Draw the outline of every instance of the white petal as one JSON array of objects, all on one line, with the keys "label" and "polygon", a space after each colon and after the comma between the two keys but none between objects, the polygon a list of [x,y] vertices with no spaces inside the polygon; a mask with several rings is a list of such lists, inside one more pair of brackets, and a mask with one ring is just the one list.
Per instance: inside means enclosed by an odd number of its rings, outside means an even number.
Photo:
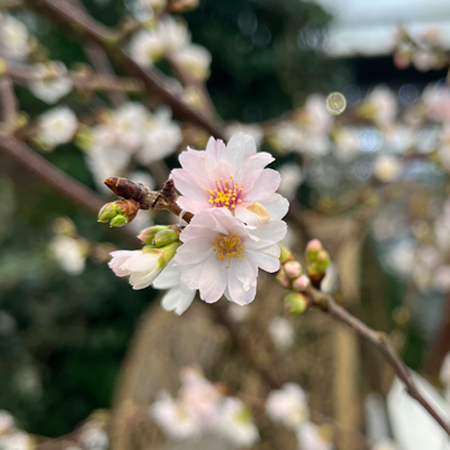
[{"label": "white petal", "polygon": [[186,311],[191,304],[195,296],[196,291],[185,288],[179,286],[171,289],[165,294],[161,301],[162,307],[167,311],[174,311],[178,315],[180,315]]},{"label": "white petal", "polygon": [[219,300],[224,293],[227,281],[227,276],[226,261],[219,261],[214,253],[208,260],[205,265],[199,281],[199,290],[201,299],[208,303],[213,303]]},{"label": "white petal", "polygon": [[270,273],[273,273],[279,270],[280,266],[280,263],[278,258],[259,252],[249,250],[245,251],[251,256],[252,260],[256,263],[258,267]]},{"label": "white petal", "polygon": [[287,213],[289,209],[289,201],[284,197],[279,194],[274,194],[269,198],[260,202],[268,212],[270,216],[271,220],[281,220]]},{"label": "white petal", "polygon": [[178,265],[172,260],[169,264],[158,276],[153,283],[153,287],[157,289],[169,289],[176,286],[180,285],[181,269],[179,265]]},{"label": "white petal", "polygon": [[254,138],[241,132],[233,136],[229,141],[227,147],[226,159],[236,168],[238,168],[242,166],[246,158],[253,154],[257,151],[255,142]]}]

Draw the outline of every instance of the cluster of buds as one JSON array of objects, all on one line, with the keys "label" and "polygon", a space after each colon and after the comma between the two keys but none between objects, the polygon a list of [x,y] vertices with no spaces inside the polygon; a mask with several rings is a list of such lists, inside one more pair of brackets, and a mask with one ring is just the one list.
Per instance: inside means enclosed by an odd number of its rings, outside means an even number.
[{"label": "cluster of buds", "polygon": [[167,226],[158,225],[147,228],[140,233],[138,237],[143,243],[156,248],[162,248],[174,243],[178,243],[179,239],[179,235],[181,231],[181,228],[174,226]]},{"label": "cluster of buds", "polygon": [[140,207],[139,203],[132,199],[124,199],[122,200],[108,203],[103,206],[99,212],[98,218],[98,222],[103,223],[109,223],[111,227],[121,227],[132,221],[135,217]]},{"label": "cluster of buds", "polygon": [[306,311],[309,306],[310,301],[304,293],[311,284],[315,287],[320,288],[320,284],[324,277],[330,261],[329,253],[323,248],[322,244],[319,240],[315,239],[307,244],[305,253],[306,259],[306,275],[304,272],[301,263],[295,259],[289,250],[280,245],[281,251],[280,261],[281,263],[281,268],[277,275],[277,281],[285,287],[293,291],[284,298],[285,310],[292,314],[300,314]]},{"label": "cluster of buds", "polygon": [[312,284],[316,287],[320,289],[320,284],[324,277],[325,277],[326,271],[330,263],[330,257],[327,251],[323,247],[322,243],[318,239],[314,239],[307,244],[306,248],[307,272]]}]

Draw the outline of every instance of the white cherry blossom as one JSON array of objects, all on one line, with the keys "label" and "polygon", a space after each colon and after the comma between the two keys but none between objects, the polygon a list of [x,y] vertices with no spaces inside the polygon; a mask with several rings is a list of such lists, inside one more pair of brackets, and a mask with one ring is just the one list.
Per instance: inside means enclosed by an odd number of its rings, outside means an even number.
[{"label": "white cherry blossom", "polygon": [[280,264],[278,259],[280,250],[276,243],[283,239],[286,233],[286,225],[283,221],[275,220],[257,227],[248,227],[240,220],[232,215],[227,208],[216,208],[202,211],[195,215],[188,226],[180,233],[180,240],[184,243],[178,250],[175,259],[182,269],[181,282],[193,290],[199,289],[201,299],[209,303],[216,302],[224,295],[231,301],[241,305],[248,304],[254,300],[256,293],[256,282],[259,268],[269,272],[276,272],[279,268]]},{"label": "white cherry blossom", "polygon": [[283,385],[281,389],[273,391],[270,393],[266,401],[266,414],[273,421],[278,422],[291,429],[296,429],[299,425],[308,420],[309,416],[307,402],[307,396],[301,387],[294,383],[288,383]]},{"label": "white cherry blossom", "polygon": [[58,107],[44,113],[39,120],[39,140],[50,149],[54,148],[56,146],[70,142],[78,126],[78,121],[76,116],[70,108],[64,106],[62,107]]}]

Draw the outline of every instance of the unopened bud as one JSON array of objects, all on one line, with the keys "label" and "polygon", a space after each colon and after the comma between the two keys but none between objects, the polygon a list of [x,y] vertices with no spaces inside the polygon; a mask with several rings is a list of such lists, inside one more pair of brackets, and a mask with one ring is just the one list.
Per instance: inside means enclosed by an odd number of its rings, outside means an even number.
[{"label": "unopened bud", "polygon": [[284,265],[284,269],[287,277],[291,279],[294,279],[299,277],[303,272],[303,270],[301,264],[297,261],[289,261]]},{"label": "unopened bud", "polygon": [[108,223],[109,221],[111,227],[120,227],[132,221],[135,217],[139,209],[139,204],[135,201],[131,199],[122,200],[106,204],[100,210],[98,218],[98,222],[103,223]]},{"label": "unopened bud", "polygon": [[280,249],[281,250],[279,259],[282,266],[283,265],[288,261],[292,261],[295,259],[294,258],[291,252],[288,248],[281,244],[278,244],[278,245]]},{"label": "unopened bud", "polygon": [[156,234],[153,241],[153,245],[157,247],[163,247],[178,241],[179,239],[179,233],[175,230],[170,228],[166,228],[166,229],[161,231]]},{"label": "unopened bud", "polygon": [[307,244],[306,249],[306,254],[307,258],[310,254],[316,254],[323,249],[323,246],[320,240],[316,239],[313,239]]},{"label": "unopened bud", "polygon": [[153,244],[154,237],[161,231],[165,230],[168,226],[156,225],[142,230],[138,237],[143,243],[148,244]]},{"label": "unopened bud", "polygon": [[114,217],[109,221],[111,229],[113,227],[121,227],[127,224],[128,223],[127,218],[123,215],[118,215]]},{"label": "unopened bud", "polygon": [[289,287],[290,283],[290,281],[285,272],[283,268],[278,272],[278,273],[276,277],[277,281],[283,286],[285,287]]},{"label": "unopened bud", "polygon": [[299,293],[290,293],[284,298],[284,302],[285,310],[291,314],[296,315],[301,314],[306,311],[309,305],[308,299],[303,294]]},{"label": "unopened bud", "polygon": [[297,291],[301,291],[305,290],[308,286],[310,282],[307,276],[305,275],[301,275],[301,276],[294,280],[293,283],[293,289],[295,289]]}]

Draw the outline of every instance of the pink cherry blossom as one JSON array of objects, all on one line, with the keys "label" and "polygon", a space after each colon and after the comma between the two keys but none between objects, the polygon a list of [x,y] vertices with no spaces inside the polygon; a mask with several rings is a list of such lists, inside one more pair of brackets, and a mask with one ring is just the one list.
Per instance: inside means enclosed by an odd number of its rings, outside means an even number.
[{"label": "pink cherry blossom", "polygon": [[[254,138],[243,133],[238,133],[231,138],[227,146],[220,140],[210,139],[205,151],[199,151],[190,149],[180,154],[179,158],[182,168],[173,170],[171,176],[175,182],[175,186],[182,195],[178,200],[179,205],[185,210],[195,214],[205,209],[225,208],[245,222],[251,224],[266,223],[271,220],[280,220],[286,213],[288,209],[288,201],[281,196],[275,193],[281,181],[280,175],[277,171],[264,168],[275,159],[268,153],[264,152],[257,153]],[[271,216],[267,204],[274,209]]]},{"label": "pink cherry blossom", "polygon": [[254,300],[256,292],[256,282],[259,268],[271,273],[279,271],[279,259],[280,249],[276,244],[286,236],[286,224],[279,220],[273,220],[266,224],[255,227],[246,225],[226,208],[205,209],[197,213],[180,235],[180,240],[184,243],[178,249],[174,260],[182,267],[181,282],[190,289],[199,290],[201,299],[209,303],[216,302],[224,295],[231,301],[241,305],[248,304]]}]

